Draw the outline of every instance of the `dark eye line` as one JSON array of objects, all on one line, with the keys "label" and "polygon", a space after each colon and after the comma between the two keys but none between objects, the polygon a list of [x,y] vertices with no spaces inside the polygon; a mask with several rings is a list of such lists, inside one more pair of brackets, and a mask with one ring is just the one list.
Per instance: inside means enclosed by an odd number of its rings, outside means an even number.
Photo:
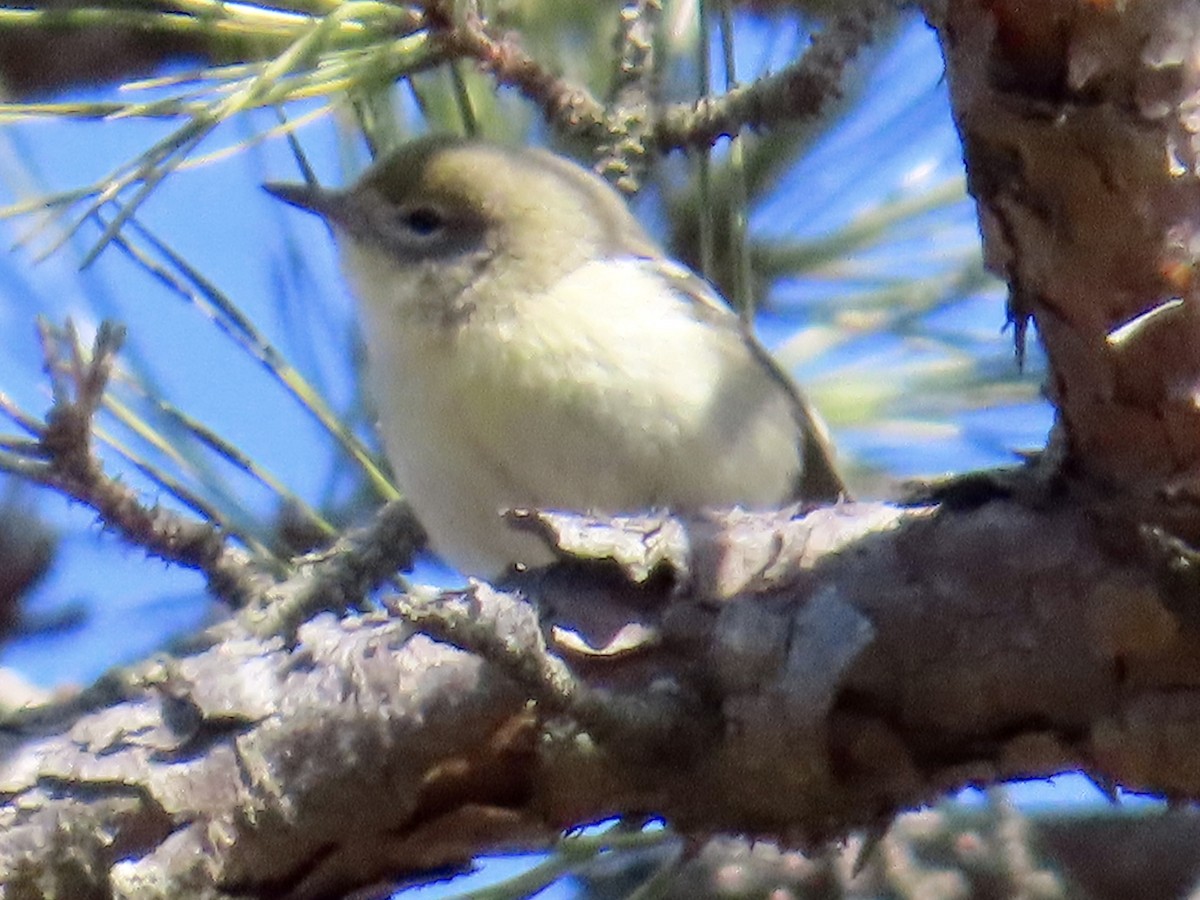
[{"label": "dark eye line", "polygon": [[421,237],[429,237],[442,230],[446,224],[444,215],[435,208],[427,206],[420,206],[401,210],[398,220],[404,228]]}]

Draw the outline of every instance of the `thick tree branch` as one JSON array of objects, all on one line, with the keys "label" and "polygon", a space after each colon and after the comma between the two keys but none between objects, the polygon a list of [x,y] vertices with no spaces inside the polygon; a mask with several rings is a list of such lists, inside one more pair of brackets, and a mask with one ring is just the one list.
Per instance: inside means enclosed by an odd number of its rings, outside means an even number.
[{"label": "thick tree branch", "polygon": [[[124,682],[119,703],[9,736],[0,774],[7,828],[0,839],[0,871],[63,874],[81,850],[44,841],[53,822],[76,821],[103,889],[208,882],[225,890],[297,897],[331,896],[381,877],[459,866],[481,851],[547,845],[566,824],[652,810],[690,834],[736,831],[796,845],[873,825],[963,785],[1082,769],[1104,782],[1186,797],[1200,792],[1192,751],[1200,737],[1200,667],[1196,636],[1159,601],[1153,568],[1125,554],[1096,506],[1063,499],[1040,511],[1001,497],[969,510],[852,505],[793,519],[733,515],[683,523],[634,521],[625,526],[553,518],[542,526],[595,556],[612,544],[625,560],[636,545],[661,561],[652,567],[580,561],[524,576],[506,591],[475,591],[473,620],[494,629],[485,640],[461,631],[452,638],[480,654],[433,642],[404,623],[379,614],[339,621],[323,616],[300,628],[295,646],[250,637],[230,623],[205,651],[150,667]],[[695,718],[696,710],[663,708],[660,729],[591,730],[513,673],[514,636],[539,633],[534,603],[551,647],[588,686],[620,703],[652,692],[694,696],[709,725],[668,746],[655,735]],[[640,623],[647,638],[618,654],[580,652],[580,642],[600,647],[616,622]]]},{"label": "thick tree branch", "polygon": [[1047,349],[1052,371],[1049,387],[1062,416],[1072,465],[1123,488],[1153,493],[1167,488],[1195,495],[1200,458],[1200,312],[1200,282],[1195,277],[1197,253],[1197,189],[1200,155],[1193,118],[1200,77],[1196,51],[1200,43],[1200,13],[1194,0],[1122,4],[1093,4],[1056,0],[1038,4],[959,2],[946,3],[939,35],[946,55],[953,108],[963,141],[971,192],[977,197],[988,265],[1010,282],[1011,314],[1020,326],[1031,316]]}]

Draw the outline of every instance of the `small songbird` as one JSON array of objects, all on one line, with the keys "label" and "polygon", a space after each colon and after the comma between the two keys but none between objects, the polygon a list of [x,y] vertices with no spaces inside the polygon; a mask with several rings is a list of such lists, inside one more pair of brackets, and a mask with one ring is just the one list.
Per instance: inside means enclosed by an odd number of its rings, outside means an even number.
[{"label": "small songbird", "polygon": [[510,507],[618,513],[664,508],[684,513],[712,507],[772,508],[794,501],[833,502],[843,493],[823,426],[790,380],[709,284],[665,255],[639,225],[618,193],[597,175],[556,154],[435,135],[406,144],[369,169],[351,188],[339,191],[294,184],[267,184],[270,194],[322,217],[333,229],[343,270],[358,302],[373,392],[393,473],[441,556],[464,573],[492,577],[515,565],[543,565],[553,557],[536,536],[513,529],[499,514]]}]

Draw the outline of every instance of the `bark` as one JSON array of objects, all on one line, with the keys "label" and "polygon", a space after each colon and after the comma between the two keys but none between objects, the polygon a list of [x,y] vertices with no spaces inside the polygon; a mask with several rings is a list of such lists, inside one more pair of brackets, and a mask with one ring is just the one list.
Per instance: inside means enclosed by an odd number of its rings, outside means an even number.
[{"label": "bark", "polygon": [[1200,23],[1200,7],[1192,0],[1119,4],[1055,0],[1039,4],[959,0],[946,4],[941,31],[954,112],[963,141],[971,191],[977,200],[987,262],[1010,282],[1011,314],[1020,324],[1033,317],[1051,363],[1050,394],[1061,414],[1072,462],[1088,475],[1122,490],[1155,494],[1169,487],[1192,495],[1200,454],[1200,361],[1195,269],[1197,245],[1197,91],[1200,81],[1194,55]]},{"label": "bark", "polygon": [[808,514],[598,521],[529,515],[514,524],[539,530],[563,549],[564,564],[493,589],[395,599],[390,615],[308,621],[290,644],[227,623],[202,646],[96,687],[77,706],[31,717],[4,733],[0,765],[0,864],[6,896],[336,896],[381,880],[455,870],[483,851],[545,846],[566,826],[614,815],[659,814],[689,837],[729,831],[799,847],[885,823],[958,787],[1082,769],[1098,781],[1181,799],[1200,796],[1200,712],[1194,475],[1200,452],[1194,231],[1200,216],[1194,116],[1200,22],[1198,3],[956,0],[926,5],[939,34],[989,263],[1009,280],[1015,320],[1034,319],[1051,363],[1050,393],[1062,416],[1055,441],[1036,467],[961,481],[922,507],[849,504]]},{"label": "bark", "polygon": [[[295,646],[252,637],[227,624],[210,647],[145,668],[90,695],[91,706],[9,737],[0,776],[5,803],[0,858],[10,892],[71,885],[75,896],[337,896],[378,879],[459,868],[480,852],[545,846],[563,827],[615,815],[660,814],[684,833],[737,832],[798,847],[874,825],[962,786],[1083,769],[1101,781],[1181,797],[1199,793],[1200,667],[1196,636],[1164,605],[1149,567],[1121,559],[1102,514],[1071,507],[1031,511],[1023,503],[997,497],[971,509],[850,505],[797,518],[734,515],[695,522],[538,520],[576,552],[613,552],[624,562],[575,563],[528,575],[502,592],[486,587],[414,602],[423,625],[480,652],[456,649],[388,616],[317,619],[301,627]],[[542,636],[575,669],[568,689],[524,664],[543,653]],[[480,644],[477,633],[500,635],[504,648]]]}]

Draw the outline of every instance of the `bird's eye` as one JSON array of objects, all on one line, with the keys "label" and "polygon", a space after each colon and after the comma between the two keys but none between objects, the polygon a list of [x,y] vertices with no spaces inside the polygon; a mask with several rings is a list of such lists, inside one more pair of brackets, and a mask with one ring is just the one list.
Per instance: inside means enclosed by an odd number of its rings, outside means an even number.
[{"label": "bird's eye", "polygon": [[420,237],[429,237],[442,230],[445,225],[444,216],[438,210],[428,207],[418,207],[405,210],[399,216],[399,223],[407,230]]}]

